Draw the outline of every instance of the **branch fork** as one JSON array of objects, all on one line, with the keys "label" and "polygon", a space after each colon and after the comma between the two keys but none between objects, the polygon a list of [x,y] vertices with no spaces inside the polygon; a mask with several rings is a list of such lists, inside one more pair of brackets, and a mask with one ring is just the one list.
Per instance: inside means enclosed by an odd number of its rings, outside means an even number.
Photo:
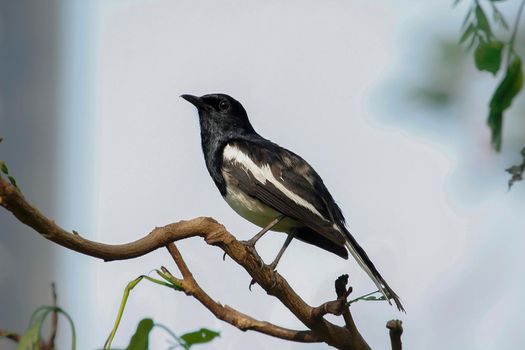
[{"label": "branch fork", "polygon": [[[337,299],[325,303],[315,308],[310,306],[295,292],[281,275],[265,265],[261,267],[259,255],[247,246],[238,240],[221,224],[212,218],[202,217],[154,228],[149,234],[133,242],[122,244],[112,245],[95,242],[63,229],[26,201],[22,194],[0,175],[0,205],[10,212],[21,222],[31,227],[45,238],[57,244],[80,253],[108,261],[129,259],[139,257],[159,248],[166,247],[181,273],[182,278],[174,277],[165,267],[161,270],[174,281],[186,294],[195,298],[215,316],[243,331],[251,330],[286,340],[300,342],[323,342],[336,348],[348,350],[366,350],[370,348],[357,329],[346,301],[352,290],[348,285],[348,275],[343,275],[336,280],[335,285]],[[253,279],[270,295],[276,298],[306,326],[306,330],[297,330],[289,329],[264,321],[257,320],[227,305],[223,305],[215,301],[199,286],[174,242],[193,237],[202,237],[207,244],[219,247],[227,255],[246,270]],[[343,315],[345,326],[339,326],[324,319],[325,314]]]}]

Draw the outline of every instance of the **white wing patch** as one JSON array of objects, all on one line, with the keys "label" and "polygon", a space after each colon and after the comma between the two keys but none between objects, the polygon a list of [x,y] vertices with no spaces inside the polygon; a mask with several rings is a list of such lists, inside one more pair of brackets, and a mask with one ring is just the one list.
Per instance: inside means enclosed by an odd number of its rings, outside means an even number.
[{"label": "white wing patch", "polygon": [[259,167],[250,157],[235,146],[227,145],[224,147],[223,159],[236,162],[240,164],[256,178],[260,182],[263,184],[269,182],[282,192],[287,197],[297,204],[305,208],[322,219],[328,221],[313,205],[295,193],[294,193],[287,188],[279,181],[275,178],[268,164]]}]

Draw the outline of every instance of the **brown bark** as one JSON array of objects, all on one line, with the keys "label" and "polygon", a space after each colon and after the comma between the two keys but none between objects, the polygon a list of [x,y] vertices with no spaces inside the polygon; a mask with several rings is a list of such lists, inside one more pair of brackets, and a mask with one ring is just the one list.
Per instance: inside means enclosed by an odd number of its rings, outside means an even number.
[{"label": "brown bark", "polygon": [[[68,232],[43,215],[39,210],[28,203],[25,198],[0,175],[0,205],[15,215],[17,219],[36,230],[45,238],[69,249],[107,261],[135,258],[146,254],[160,247],[167,247],[182,275],[182,279],[173,278],[179,282],[187,294],[195,298],[218,318],[227,322],[242,330],[252,330],[283,339],[301,342],[323,342],[339,349],[366,350],[371,349],[358,331],[352,318],[349,308],[345,307],[346,299],[351,290],[346,288],[347,277],[341,276],[336,282],[337,299],[326,303],[316,308],[310,306],[293,290],[285,279],[266,265],[261,265],[261,260],[255,250],[239,241],[220,224],[212,218],[202,217],[154,228],[151,232],[144,237],[130,243],[114,245],[99,243],[84,238],[75,232]],[[306,326],[307,330],[292,330],[280,327],[264,321],[259,321],[228,306],[217,303],[198,285],[173,242],[192,237],[202,237],[208,245],[217,246],[247,271],[254,280],[270,295],[275,297],[283,304]],[[345,326],[340,326],[327,321],[323,316],[327,314],[343,315]]]}]

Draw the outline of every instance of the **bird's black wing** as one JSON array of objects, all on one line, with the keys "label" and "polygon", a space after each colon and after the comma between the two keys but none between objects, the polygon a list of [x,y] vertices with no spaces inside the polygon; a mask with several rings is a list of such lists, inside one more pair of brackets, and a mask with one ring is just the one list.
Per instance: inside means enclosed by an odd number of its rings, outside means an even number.
[{"label": "bird's black wing", "polygon": [[311,234],[318,234],[340,247],[346,247],[359,264],[370,277],[387,299],[393,299],[399,310],[404,310],[399,298],[382,277],[364,250],[346,228],[342,213],[323,183],[320,177],[308,163],[296,154],[266,140],[258,137],[248,140],[232,140],[224,147],[223,156],[222,171],[231,181],[235,181],[235,185],[245,193],[256,198],[265,204],[288,217],[292,218],[311,230]]},{"label": "bird's black wing", "polygon": [[257,141],[236,140],[229,142],[224,151],[222,169],[236,184],[241,190],[279,212],[297,221],[341,247],[345,246],[345,239],[340,227],[341,223],[334,220],[334,209],[327,205],[334,202],[318,175],[309,164],[297,155],[268,141]]}]

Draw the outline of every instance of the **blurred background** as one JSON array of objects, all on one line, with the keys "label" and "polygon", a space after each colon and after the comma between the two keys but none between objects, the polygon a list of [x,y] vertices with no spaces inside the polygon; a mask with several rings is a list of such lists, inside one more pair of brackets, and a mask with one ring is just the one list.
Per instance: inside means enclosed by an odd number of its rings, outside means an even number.
[{"label": "blurred background", "polygon": [[[519,150],[525,145],[525,105],[521,94],[505,117],[502,152],[498,154],[490,148],[490,132],[485,123],[488,102],[497,82],[490,74],[478,72],[465,49],[457,46],[461,23],[470,3],[464,0],[454,9],[450,1],[279,1],[57,0],[0,0],[0,137],[0,159],[5,159],[26,197],[63,227],[104,243],[121,243],[136,240],[156,226],[202,215],[215,217],[240,239],[250,238],[258,229],[238,216],[223,201],[205,169],[195,108],[177,96],[184,94],[228,93],[243,103],[257,132],[303,156],[316,168],[345,213],[349,227],[403,301],[408,314],[400,314],[386,303],[361,302],[352,307],[357,325],[373,349],[390,347],[385,322],[393,317],[404,320],[403,341],[409,349],[508,349],[524,343],[525,304],[519,296],[525,293],[524,183],[518,183],[508,192],[505,168],[520,162]],[[101,348],[113,324],[126,283],[162,265],[177,271],[164,249],[131,261],[107,263],[62,249],[43,239],[2,210],[0,217],[0,329],[23,332],[34,308],[51,302],[51,282],[56,282],[59,304],[70,313],[77,327],[79,349]],[[149,316],[178,333],[205,327],[220,331],[222,336],[202,349],[316,349],[322,346],[289,343],[252,332],[244,333],[218,320],[191,298],[145,282],[132,291],[114,346],[125,347],[139,320]],[[258,318],[288,327],[303,328],[291,313],[256,286],[248,292],[249,276],[219,251],[194,238],[178,245],[197,279],[213,298]],[[374,286],[355,263],[294,241],[279,265],[279,271],[309,304],[317,305],[333,297],[333,282],[341,273],[349,273],[355,296],[372,291]],[[265,237],[257,246],[262,257],[270,262],[286,237],[277,233]],[[169,348],[165,332],[154,330],[151,349]],[[510,23],[514,21],[519,3],[510,1],[500,8]],[[58,347],[69,348],[69,332],[62,318]],[[518,51],[523,55],[524,30],[518,32]],[[13,342],[0,339],[0,348],[15,349]]]}]

